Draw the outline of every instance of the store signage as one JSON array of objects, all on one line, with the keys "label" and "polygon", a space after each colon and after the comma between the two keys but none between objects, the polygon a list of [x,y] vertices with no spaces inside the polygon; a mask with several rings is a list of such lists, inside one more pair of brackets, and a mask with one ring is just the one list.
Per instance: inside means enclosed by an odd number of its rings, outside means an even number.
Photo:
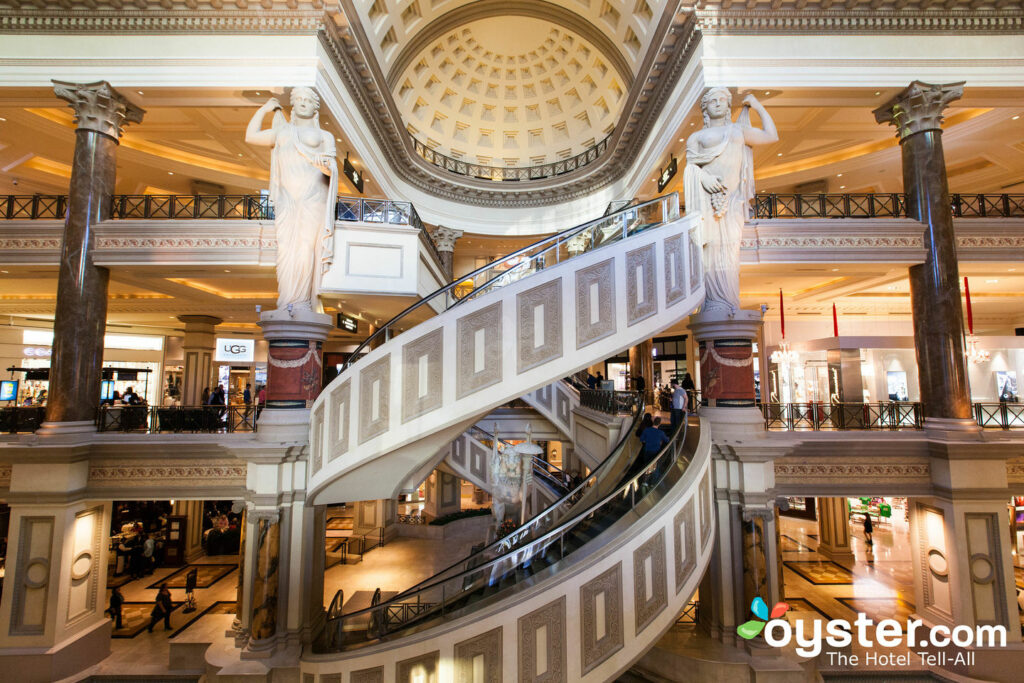
[{"label": "store signage", "polygon": [[364,190],[364,180],[363,175],[352,165],[347,156],[343,161],[343,172],[355,188],[362,194]]},{"label": "store signage", "polygon": [[354,334],[358,332],[358,320],[351,316],[346,315],[342,313],[337,313],[337,327],[346,332]]},{"label": "store signage", "polygon": [[24,356],[29,357],[49,358],[52,354],[52,347],[24,347],[23,352]]},{"label": "store signage", "polygon": [[4,380],[0,382],[0,401],[12,401],[17,398],[18,384],[18,380]]},{"label": "store signage", "polygon": [[243,362],[248,363],[254,361],[254,353],[255,341],[252,339],[240,339],[218,338],[216,341],[216,350],[215,361],[238,362]]},{"label": "store signage", "polygon": [[658,179],[658,192],[662,192],[677,172],[677,159],[673,157],[667,167],[661,170]]}]

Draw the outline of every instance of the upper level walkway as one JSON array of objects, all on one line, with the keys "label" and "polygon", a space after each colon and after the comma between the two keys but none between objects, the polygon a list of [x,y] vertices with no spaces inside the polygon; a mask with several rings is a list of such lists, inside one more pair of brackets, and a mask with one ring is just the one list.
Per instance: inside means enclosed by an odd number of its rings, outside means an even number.
[{"label": "upper level walkway", "polygon": [[[277,243],[272,208],[266,195],[121,195],[114,197],[113,219],[97,226],[95,263],[102,266],[201,263],[212,265],[273,265]],[[756,196],[752,219],[746,224],[740,257],[744,263],[837,262],[914,263],[924,261],[923,230],[921,223],[907,218],[902,194],[765,194]],[[954,194],[951,199],[961,261],[1003,261],[1024,259],[1024,194]],[[0,197],[0,265],[58,265],[66,197],[57,195],[12,195]],[[395,229],[406,232],[420,247],[423,261],[431,263],[430,271],[442,272],[441,258],[414,206],[408,202],[377,199],[339,197],[336,207],[336,226],[339,231],[367,230],[366,239],[382,239],[378,233]],[[447,280],[434,274],[436,284]]]}]

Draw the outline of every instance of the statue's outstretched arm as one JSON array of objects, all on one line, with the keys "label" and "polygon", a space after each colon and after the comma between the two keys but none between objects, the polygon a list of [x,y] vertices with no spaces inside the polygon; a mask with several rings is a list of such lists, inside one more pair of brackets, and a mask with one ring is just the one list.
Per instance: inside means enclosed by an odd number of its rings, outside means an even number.
[{"label": "statue's outstretched arm", "polygon": [[749,106],[758,113],[762,123],[762,128],[760,129],[747,126],[743,128],[744,140],[749,145],[769,144],[779,141],[778,133],[774,122],[772,118],[761,104],[752,93],[746,95],[743,101],[744,105]]},{"label": "statue's outstretched arm", "polygon": [[280,112],[282,108],[279,102],[276,98],[270,98],[267,102],[258,109],[248,123],[245,136],[245,143],[261,146],[273,146],[275,142],[276,134],[274,127],[265,130],[261,130],[263,123],[266,114],[271,111],[275,112],[274,117],[275,122],[278,116],[284,116]]}]

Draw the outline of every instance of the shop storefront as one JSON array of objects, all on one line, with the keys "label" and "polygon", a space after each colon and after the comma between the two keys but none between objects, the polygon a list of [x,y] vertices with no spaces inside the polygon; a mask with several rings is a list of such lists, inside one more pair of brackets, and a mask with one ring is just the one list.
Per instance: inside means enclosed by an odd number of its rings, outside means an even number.
[{"label": "shop storefront", "polygon": [[[10,327],[0,331],[0,366],[3,370],[4,385],[0,387],[1,405],[44,405],[48,394],[53,332],[47,329]],[[120,396],[130,389],[150,405],[157,405],[163,389],[159,380],[163,371],[164,337],[154,335],[106,334],[104,348],[103,377],[96,391],[109,399],[116,390]]]}]

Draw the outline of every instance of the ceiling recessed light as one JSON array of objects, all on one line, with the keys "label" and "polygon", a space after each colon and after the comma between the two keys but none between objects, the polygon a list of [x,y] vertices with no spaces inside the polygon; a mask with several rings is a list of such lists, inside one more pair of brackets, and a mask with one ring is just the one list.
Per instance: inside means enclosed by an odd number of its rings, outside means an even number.
[{"label": "ceiling recessed light", "polygon": [[999,282],[999,280],[997,279],[986,279],[985,282],[994,284]]},{"label": "ceiling recessed light", "polygon": [[243,157],[243,153],[238,153],[237,157]]},{"label": "ceiling recessed light", "polygon": [[231,272],[230,269],[224,269],[225,274],[226,273],[230,273]]},{"label": "ceiling recessed light", "polygon": [[690,125],[691,127],[695,126],[695,122],[691,122]]},{"label": "ceiling recessed light", "polygon": [[1020,115],[1016,115],[1012,117],[1011,116],[1011,120],[1018,120],[1020,117]]},{"label": "ceiling recessed light", "polygon": [[0,270],[0,273],[7,274],[10,272],[7,270]]},{"label": "ceiling recessed light", "polygon": [[142,95],[144,95],[144,92],[140,90],[139,91],[138,89],[137,94]]},{"label": "ceiling recessed light", "polygon": [[261,92],[257,91],[256,93],[255,91],[255,96],[261,96]]},{"label": "ceiling recessed light", "polygon": [[681,138],[677,141],[681,142],[684,142],[684,138]]},{"label": "ceiling recessed light", "polygon": [[168,170],[168,175],[174,175],[174,173],[169,171]]},{"label": "ceiling recessed light", "polygon": [[841,185],[840,188],[841,189],[845,189],[846,187],[845,185]]},{"label": "ceiling recessed light", "polygon": [[770,91],[764,91],[764,95],[766,96],[768,96],[770,95]]},{"label": "ceiling recessed light", "polygon": [[0,117],[0,122],[5,122],[7,119],[3,117]]},{"label": "ceiling recessed light", "polygon": [[876,96],[880,95],[881,94],[880,91],[875,91],[874,94]]},{"label": "ceiling recessed light", "polygon": [[336,142],[342,142],[342,139],[340,138],[336,138]]},{"label": "ceiling recessed light", "polygon": [[777,153],[777,157],[779,157],[783,156],[783,153],[779,152],[781,153]]},{"label": "ceiling recessed light", "polygon": [[836,272],[840,269],[836,268],[832,268],[831,270],[832,272]]},{"label": "ceiling recessed light", "polygon": [[836,177],[842,177],[843,175],[843,173],[838,173]]},{"label": "ceiling recessed light", "polygon": [[[1008,272],[1015,272],[1016,270],[1016,268],[1010,268],[1009,267]],[[6,272],[5,270],[4,272]]]}]

